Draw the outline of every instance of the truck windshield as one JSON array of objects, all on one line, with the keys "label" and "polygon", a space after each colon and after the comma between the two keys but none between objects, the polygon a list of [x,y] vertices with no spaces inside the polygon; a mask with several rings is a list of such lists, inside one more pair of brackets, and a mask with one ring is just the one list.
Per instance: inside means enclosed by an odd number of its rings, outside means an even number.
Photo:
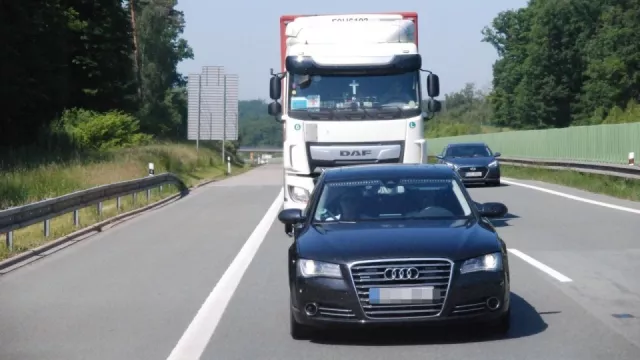
[{"label": "truck windshield", "polygon": [[420,105],[419,76],[417,72],[400,74],[386,75],[343,75],[321,76],[289,75],[289,95],[288,110],[291,117],[301,119],[326,120],[378,120],[408,118],[417,116],[421,114]]}]

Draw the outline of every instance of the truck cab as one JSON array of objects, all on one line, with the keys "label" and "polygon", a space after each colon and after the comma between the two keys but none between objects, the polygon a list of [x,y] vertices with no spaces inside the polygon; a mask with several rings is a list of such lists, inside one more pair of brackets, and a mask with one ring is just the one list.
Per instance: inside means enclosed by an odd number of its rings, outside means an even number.
[{"label": "truck cab", "polygon": [[[417,13],[398,13],[393,14],[361,14],[306,16],[285,16],[281,17],[282,73],[273,73],[270,82],[270,96],[273,101],[268,107],[268,112],[283,124],[284,208],[305,208],[314,186],[314,180],[325,168],[349,165],[385,163],[427,163],[427,146],[424,136],[424,123],[442,107],[434,97],[439,96],[439,80],[437,75],[422,69],[422,59],[417,47]],[[427,72],[427,91],[429,99],[424,103],[421,85],[421,72]]]}]

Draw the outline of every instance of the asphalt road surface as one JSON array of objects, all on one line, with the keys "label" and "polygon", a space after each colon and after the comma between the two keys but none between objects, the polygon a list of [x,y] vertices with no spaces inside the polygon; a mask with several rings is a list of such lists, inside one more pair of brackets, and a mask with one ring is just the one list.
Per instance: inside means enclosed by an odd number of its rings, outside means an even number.
[{"label": "asphalt road surface", "polygon": [[275,360],[350,359],[530,359],[535,360],[640,359],[640,233],[638,225],[640,205],[547,184],[519,181],[496,188],[473,188],[470,193],[478,201],[502,201],[511,209],[507,219],[495,222],[511,251],[513,322],[507,338],[492,338],[475,329],[456,328],[428,331],[346,333],[336,332],[313,341],[293,341],[288,334],[288,290],[286,276],[286,250],[291,240],[283,234],[282,226],[273,220],[281,202],[282,165],[267,165],[244,174],[194,191],[186,198],[146,214],[0,276],[0,360],[63,359],[156,360],[167,359],[271,359]]}]

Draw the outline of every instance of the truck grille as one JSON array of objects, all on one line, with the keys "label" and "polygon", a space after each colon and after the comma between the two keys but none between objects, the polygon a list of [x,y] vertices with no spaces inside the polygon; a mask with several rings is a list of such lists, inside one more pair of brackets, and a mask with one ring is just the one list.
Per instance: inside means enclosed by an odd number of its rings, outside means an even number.
[{"label": "truck grille", "polygon": [[[351,275],[361,306],[366,317],[374,319],[388,319],[417,318],[438,316],[441,312],[447,297],[453,267],[453,263],[449,260],[443,259],[396,259],[392,260],[384,260],[364,261],[353,264],[350,268]],[[421,286],[434,286],[434,292],[440,295],[430,302],[414,304],[371,304],[369,300],[370,289],[378,288],[418,287]],[[418,273],[414,280],[404,279],[390,279],[384,275],[388,269],[408,269],[410,268],[417,269]]]}]

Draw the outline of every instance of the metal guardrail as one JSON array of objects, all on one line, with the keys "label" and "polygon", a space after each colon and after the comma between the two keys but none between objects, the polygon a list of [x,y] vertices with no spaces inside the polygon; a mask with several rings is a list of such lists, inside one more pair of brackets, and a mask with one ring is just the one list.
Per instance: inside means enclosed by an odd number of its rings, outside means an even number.
[{"label": "metal guardrail", "polygon": [[[626,165],[611,163],[584,162],[567,160],[545,159],[522,158],[501,156],[497,158],[501,164],[508,165],[524,166],[549,169],[564,170],[571,170],[618,177],[636,179],[640,179],[640,168],[637,164],[631,165]],[[435,162],[437,157],[429,155],[430,162]]]},{"label": "metal guardrail", "polygon": [[626,165],[611,163],[604,163],[586,162],[562,160],[546,159],[516,158],[500,157],[498,159],[501,164],[512,165],[520,165],[552,169],[575,170],[593,173],[629,178],[636,178],[640,179],[640,167],[636,165]]},{"label": "metal guardrail", "polygon": [[6,234],[6,246],[13,251],[13,231],[22,228],[41,222],[44,222],[44,234],[47,238],[50,234],[50,219],[72,212],[74,213],[74,225],[79,227],[79,210],[92,205],[97,205],[97,211],[101,215],[103,202],[115,198],[118,212],[121,208],[121,197],[129,195],[133,195],[135,201],[138,193],[147,190],[147,201],[151,196],[151,189],[160,188],[164,185],[172,184],[178,187],[181,197],[189,193],[189,189],[180,178],[170,172],[138,179],[109,184],[75,192],[58,197],[0,211],[0,234]]}]

